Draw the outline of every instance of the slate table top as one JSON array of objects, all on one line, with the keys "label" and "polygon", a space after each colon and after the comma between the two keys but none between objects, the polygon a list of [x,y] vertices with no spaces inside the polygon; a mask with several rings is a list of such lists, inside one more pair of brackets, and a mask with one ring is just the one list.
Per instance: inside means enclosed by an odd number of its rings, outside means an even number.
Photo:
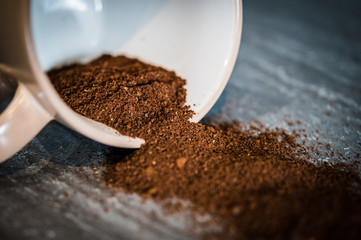
[{"label": "slate table top", "polygon": [[[268,127],[280,127],[290,131],[299,128],[305,129],[307,146],[319,141],[331,145],[331,149],[342,154],[344,158],[313,154],[315,161],[356,161],[361,148],[361,1],[330,1],[263,0],[245,0],[244,5],[244,22],[241,46],[234,70],[226,89],[207,116],[225,121],[236,120],[244,122],[259,120]],[[114,149],[88,139],[54,121],[48,124],[27,146],[13,157],[0,165],[0,239],[178,239],[196,239],[198,234],[187,231],[193,226],[186,213],[174,216],[164,214],[160,206],[149,200],[144,202],[137,195],[114,194],[110,192],[100,178],[96,177],[91,167],[112,157]],[[302,125],[293,126],[287,123],[301,120]]]}]

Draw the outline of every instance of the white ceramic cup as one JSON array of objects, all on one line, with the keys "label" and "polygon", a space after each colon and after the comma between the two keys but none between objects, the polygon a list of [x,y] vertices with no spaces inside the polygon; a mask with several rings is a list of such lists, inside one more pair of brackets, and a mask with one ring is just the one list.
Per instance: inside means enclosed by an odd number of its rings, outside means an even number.
[{"label": "white ceramic cup", "polygon": [[115,130],[77,114],[66,105],[54,89],[45,72],[55,66],[77,61],[85,62],[104,53],[122,54],[173,70],[180,76],[187,80],[187,102],[196,113],[192,120],[197,122],[210,110],[222,92],[229,78],[237,56],[240,40],[242,24],[242,11],[241,0],[139,0],[133,1],[99,0],[4,0],[0,2],[0,71],[4,73],[0,77],[10,75],[17,80],[18,86],[13,100],[0,116],[0,162],[12,156],[31,140],[49,121],[55,119],[78,132],[94,140],[110,146],[126,148],[139,148],[143,140],[120,135]]}]

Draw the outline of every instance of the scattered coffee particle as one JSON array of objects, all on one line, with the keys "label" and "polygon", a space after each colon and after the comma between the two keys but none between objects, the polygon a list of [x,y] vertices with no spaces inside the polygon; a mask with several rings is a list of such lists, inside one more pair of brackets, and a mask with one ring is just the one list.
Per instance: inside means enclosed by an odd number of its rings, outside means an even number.
[{"label": "scattered coffee particle", "polygon": [[236,216],[240,214],[241,213],[243,209],[242,206],[236,206],[232,208],[232,214]]},{"label": "scattered coffee particle", "polygon": [[212,237],[220,238],[253,239],[361,239],[361,215],[360,178],[350,165],[321,163],[317,166],[304,159],[312,160],[305,147],[297,142],[297,137],[290,135],[283,129],[270,130],[256,124],[250,126],[238,122],[226,123],[218,123],[208,120],[208,125],[188,122],[193,113],[185,103],[186,92],[184,87],[185,81],[173,72],[123,56],[115,57],[105,55],[87,64],[76,64],[59,69],[51,70],[49,76],[58,92],[67,104],[80,114],[113,127],[123,134],[144,138],[146,142],[140,149],[122,154],[115,148],[109,156],[113,160],[107,164],[103,177],[107,185],[114,190],[120,190],[130,193],[137,193],[145,198],[152,197],[155,201],[164,202],[175,197],[192,202],[191,208],[197,213],[207,213],[222,220],[224,231],[219,234],[214,233]]},{"label": "scattered coffee particle", "polygon": [[179,157],[176,161],[177,167],[180,169],[182,169],[186,163],[187,162],[187,158],[181,157],[180,159]]},{"label": "scattered coffee particle", "polygon": [[146,176],[150,177],[155,174],[155,171],[153,167],[149,166],[145,169],[145,172]]}]

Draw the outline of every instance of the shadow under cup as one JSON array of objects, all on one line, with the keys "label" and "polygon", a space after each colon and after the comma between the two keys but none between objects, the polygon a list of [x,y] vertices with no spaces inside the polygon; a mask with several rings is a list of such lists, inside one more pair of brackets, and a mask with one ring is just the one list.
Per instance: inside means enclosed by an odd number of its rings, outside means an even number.
[{"label": "shadow under cup", "polygon": [[46,71],[54,67],[73,62],[86,62],[104,53],[116,55],[122,54],[132,57],[136,57],[146,62],[164,67],[175,72],[187,80],[187,102],[196,113],[192,120],[199,121],[210,109],[219,97],[225,86],[231,73],[238,52],[241,30],[241,7],[239,1],[229,0],[186,0],[182,1],[156,0],[119,1],[115,0],[33,0],[30,7],[31,29],[37,57],[41,68]]}]

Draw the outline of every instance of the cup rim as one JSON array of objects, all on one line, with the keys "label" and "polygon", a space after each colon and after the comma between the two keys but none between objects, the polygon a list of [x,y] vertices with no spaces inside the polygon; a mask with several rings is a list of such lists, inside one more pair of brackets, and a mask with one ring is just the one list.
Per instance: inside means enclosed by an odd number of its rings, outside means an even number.
[{"label": "cup rim", "polygon": [[200,109],[198,113],[194,114],[190,121],[195,122],[199,122],[210,110],[214,105],[219,98],[222,93],[228,82],[232,72],[235,65],[239,50],[241,40],[243,21],[243,11],[242,0],[234,0],[235,10],[234,8],[235,14],[235,24],[233,29],[232,38],[232,46],[230,51],[230,55],[228,58],[227,66],[226,66],[222,75],[222,79],[220,80],[218,86],[214,89],[216,89],[208,102]]}]

